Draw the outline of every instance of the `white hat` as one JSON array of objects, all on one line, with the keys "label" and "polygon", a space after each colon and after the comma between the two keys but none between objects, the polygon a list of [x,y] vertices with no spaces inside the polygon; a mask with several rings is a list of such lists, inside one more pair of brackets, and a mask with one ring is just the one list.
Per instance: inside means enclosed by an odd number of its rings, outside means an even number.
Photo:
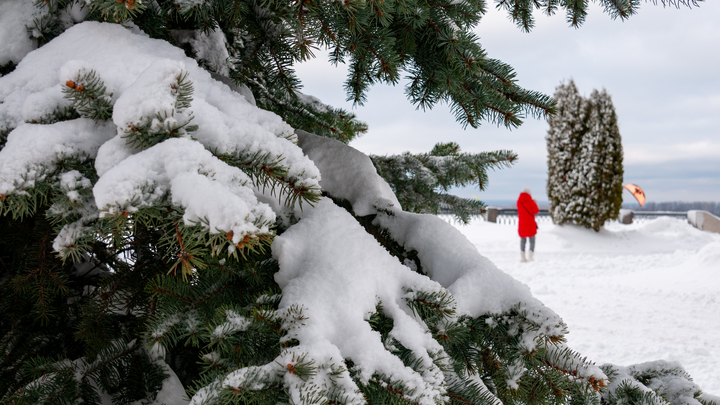
[{"label": "white hat", "polygon": [[530,189],[526,187],[527,188],[524,188],[522,192],[531,195],[531,191]]}]

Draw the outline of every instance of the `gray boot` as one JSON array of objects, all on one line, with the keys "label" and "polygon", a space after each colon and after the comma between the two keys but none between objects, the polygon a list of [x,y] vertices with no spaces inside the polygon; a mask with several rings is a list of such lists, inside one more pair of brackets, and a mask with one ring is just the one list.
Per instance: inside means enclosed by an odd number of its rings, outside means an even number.
[{"label": "gray boot", "polygon": [[525,256],[525,252],[523,251],[521,251],[521,260],[519,261],[523,262],[527,262],[527,260]]},{"label": "gray boot", "polygon": [[529,251],[528,254],[528,261],[533,261],[533,256],[534,252],[533,251]]}]

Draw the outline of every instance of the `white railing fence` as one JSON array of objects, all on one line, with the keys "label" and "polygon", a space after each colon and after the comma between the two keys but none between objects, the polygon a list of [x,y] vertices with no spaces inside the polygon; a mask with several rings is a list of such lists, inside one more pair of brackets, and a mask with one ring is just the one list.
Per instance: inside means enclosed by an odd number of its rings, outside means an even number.
[{"label": "white railing fence", "polygon": [[[618,220],[612,220],[607,222],[619,222],[624,224],[637,223],[644,223],[659,217],[672,217],[688,219],[688,212],[682,211],[639,211],[621,210],[621,214]],[[473,219],[505,225],[517,225],[518,221],[518,213],[516,208],[506,208],[488,207],[485,214],[481,216],[475,217]],[[536,221],[539,225],[544,223],[548,224],[552,223],[552,217],[547,209],[541,209],[539,213],[535,216]],[[451,212],[444,212],[439,213],[444,217],[451,216]],[[693,221],[689,221],[694,225]]]}]

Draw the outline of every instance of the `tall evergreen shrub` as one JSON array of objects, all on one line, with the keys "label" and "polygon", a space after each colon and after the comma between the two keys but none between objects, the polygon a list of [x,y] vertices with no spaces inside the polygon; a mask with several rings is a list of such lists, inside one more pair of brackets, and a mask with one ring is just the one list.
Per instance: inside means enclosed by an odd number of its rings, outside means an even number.
[{"label": "tall evergreen shrub", "polygon": [[549,128],[546,138],[548,151],[548,173],[547,192],[550,204],[550,212],[555,224],[575,223],[598,231],[607,220],[617,218],[622,203],[623,159],[622,145],[615,111],[610,97],[605,90],[592,92],[589,98],[582,98],[572,80],[566,84],[562,84],[556,89],[555,98],[557,105],[557,114],[548,118]]}]

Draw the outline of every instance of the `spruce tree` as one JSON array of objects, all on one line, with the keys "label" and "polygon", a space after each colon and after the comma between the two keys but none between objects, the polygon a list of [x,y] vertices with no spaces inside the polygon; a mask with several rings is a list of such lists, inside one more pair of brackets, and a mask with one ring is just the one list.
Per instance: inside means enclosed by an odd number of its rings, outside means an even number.
[{"label": "spruce tree", "polygon": [[[477,126],[481,119],[516,126],[524,113],[542,115],[553,110],[550,98],[517,87],[510,67],[487,57],[470,31],[485,11],[484,2],[295,2],[94,0],[82,3],[69,0],[38,2],[14,0],[0,4],[0,24],[18,29],[10,39],[20,45],[1,55],[0,102],[0,321],[0,404],[181,404],[318,404],[499,404],[600,403],[599,391],[610,383],[603,371],[565,345],[566,325],[522,285],[496,268],[453,228],[436,217],[403,211],[401,203],[368,157],[345,144],[366,129],[351,115],[301,94],[291,65],[312,55],[313,45],[331,48],[333,60],[351,64],[347,94],[358,103],[374,82],[395,82],[403,70],[413,77],[408,89],[410,100],[425,108],[448,101],[462,123]],[[433,210],[435,188],[474,177],[484,183],[486,169],[515,159],[512,153],[465,155],[455,145],[441,144],[428,154],[405,159],[420,177],[431,171],[420,198],[394,185],[411,211]],[[530,28],[533,3],[506,5],[520,26]],[[606,1],[607,9],[623,18],[634,12],[635,4]],[[584,8],[562,3],[573,25],[583,22]]]},{"label": "spruce tree", "polygon": [[581,97],[572,79],[569,83],[558,86],[555,95],[558,113],[548,119],[550,128],[546,137],[548,152],[548,182],[547,189],[550,205],[550,212],[556,224],[575,223],[598,231],[607,220],[617,218],[622,203],[623,157],[621,139],[612,100],[605,90],[601,92],[594,90],[588,99]]}]

